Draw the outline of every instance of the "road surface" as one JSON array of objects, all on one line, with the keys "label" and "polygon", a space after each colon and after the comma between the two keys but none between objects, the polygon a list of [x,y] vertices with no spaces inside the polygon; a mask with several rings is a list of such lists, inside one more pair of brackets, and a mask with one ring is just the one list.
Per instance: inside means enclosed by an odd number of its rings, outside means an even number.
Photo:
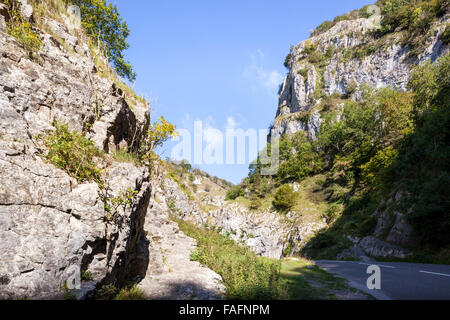
[{"label": "road surface", "polygon": [[[331,273],[349,280],[351,286],[371,294],[374,298],[382,300],[450,300],[450,265],[436,265],[412,263],[381,262],[337,261],[320,260],[315,263],[323,269]],[[367,268],[371,265],[379,265],[381,272],[381,290],[369,290],[367,287],[367,280],[371,274],[367,274]]]}]

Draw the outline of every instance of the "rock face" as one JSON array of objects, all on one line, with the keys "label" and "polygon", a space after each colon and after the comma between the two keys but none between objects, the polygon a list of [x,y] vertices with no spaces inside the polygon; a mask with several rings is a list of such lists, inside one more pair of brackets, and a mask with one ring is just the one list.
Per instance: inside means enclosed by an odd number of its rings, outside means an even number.
[{"label": "rock face", "polygon": [[[290,213],[284,216],[276,212],[266,211],[253,212],[243,205],[233,202],[225,202],[225,190],[220,190],[221,186],[211,182],[214,187],[209,193],[221,195],[211,195],[200,187],[196,195],[188,196],[172,178],[163,178],[161,184],[161,190],[156,192],[156,197],[170,209],[171,213],[184,220],[203,227],[212,227],[239,243],[243,243],[258,255],[278,259],[286,255],[295,255],[317,231],[326,227],[326,223],[320,221],[307,223],[303,221],[301,215]],[[201,179],[195,175],[192,180],[197,182]],[[204,181],[209,179],[203,177]]]},{"label": "rock face", "polygon": [[[101,190],[96,183],[79,184],[65,172],[44,161],[39,155],[42,150],[36,137],[48,130],[54,130],[52,124],[54,120],[67,123],[72,130],[88,131],[87,136],[106,152],[115,150],[119,145],[133,148],[137,138],[142,134],[149,122],[148,106],[136,104],[131,111],[123,92],[110,80],[101,78],[98,74],[88,47],[68,32],[67,26],[55,21],[48,21],[48,25],[64,40],[64,45],[52,35],[38,31],[43,44],[35,60],[31,61],[19,42],[0,27],[0,262],[0,299],[58,297],[73,267],[91,272],[94,283],[114,282],[126,277],[139,275],[146,271],[145,255],[139,245],[144,236],[143,227],[151,191],[149,169],[112,161],[102,164],[107,189]],[[112,218],[108,220],[103,201],[106,192],[108,197],[117,197],[127,189],[135,190],[135,195],[128,205],[117,208]],[[31,19],[32,8],[23,1],[24,16]]]},{"label": "rock face", "polygon": [[[325,112],[324,105],[331,99],[351,98],[357,101],[361,99],[363,85],[378,88],[391,87],[401,90],[406,90],[412,68],[427,60],[434,61],[450,51],[449,47],[441,41],[441,36],[447,26],[450,16],[449,12],[433,24],[423,52],[413,59],[408,48],[402,47],[399,33],[394,33],[380,40],[373,38],[369,33],[373,27],[373,20],[363,18],[338,22],[329,30],[300,43],[291,49],[288,74],[280,88],[278,108],[269,139],[304,131],[311,140],[316,139]],[[380,204],[379,208],[374,214],[377,224],[373,237],[363,239],[352,248],[341,253],[341,257],[361,257],[365,255],[404,257],[411,253],[402,247],[410,248],[417,245],[413,230],[406,218],[407,213],[394,206],[402,195],[398,194]],[[338,121],[343,106],[342,102],[336,102],[335,109]],[[371,48],[359,57],[353,54],[362,48]]]},{"label": "rock face", "polygon": [[[148,128],[150,120],[148,105],[138,98],[127,96],[114,80],[101,77],[93,55],[82,36],[76,37],[65,22],[46,20],[46,32],[36,29],[42,42],[41,48],[32,60],[19,42],[6,33],[4,11],[0,6],[0,118],[0,299],[31,298],[60,298],[64,292],[63,288],[76,269],[79,273],[92,275],[73,293],[80,299],[92,295],[92,291],[106,284],[117,284],[124,280],[144,281],[142,285],[149,298],[218,299],[222,297],[224,289],[220,276],[190,260],[190,255],[195,248],[195,241],[181,233],[175,223],[169,221],[169,206],[158,204],[157,197],[169,192],[168,197],[173,196],[170,185],[166,191],[161,189],[162,176],[157,173],[151,174],[147,167],[138,167],[133,164],[116,162],[110,154],[119,149],[133,150]],[[65,172],[46,162],[41,156],[45,151],[38,137],[54,130],[54,121],[68,124],[70,130],[81,132],[107,155],[96,160],[103,170],[102,177],[104,184],[101,189],[95,182],[80,184]],[[32,8],[25,0],[21,0],[24,17],[32,22]],[[155,275],[160,276],[161,282],[147,282]],[[127,200],[111,206],[115,199],[122,199],[126,194]],[[170,271],[164,263],[169,262]],[[188,208],[195,212],[194,205]]]},{"label": "rock face", "polygon": [[225,289],[220,276],[211,270],[190,259],[191,254],[195,251],[196,243],[194,239],[187,237],[184,233],[180,231],[178,225],[169,219],[170,210],[165,203],[158,204],[152,197],[152,201],[148,211],[145,228],[150,244],[150,261],[145,278],[140,282],[139,286],[150,299],[179,300],[211,300],[222,299],[225,293]]},{"label": "rock face", "polygon": [[[354,99],[359,99],[361,95],[360,88],[364,84],[377,88],[390,86],[402,90],[406,89],[412,67],[418,63],[429,59],[433,61],[450,50],[439,40],[449,18],[449,13],[433,26],[433,34],[428,40],[426,49],[418,58],[418,62],[413,62],[409,57],[409,50],[402,47],[397,39],[399,35],[395,34],[382,46],[375,47],[373,53],[361,58],[348,59],[344,53],[357,49],[368,41],[372,41],[368,35],[373,25],[373,20],[362,18],[354,20],[341,21],[329,30],[300,43],[293,48],[289,72],[280,89],[279,104],[271,135],[275,137],[300,131],[306,131],[311,139],[315,139],[321,122],[320,115],[317,109],[322,100],[315,95],[321,90],[328,96],[335,94],[346,94],[348,86],[353,81],[356,85],[356,90],[352,95]],[[316,54],[328,57],[324,70],[319,70],[317,64],[307,59],[307,53],[313,43],[315,47],[314,50]]]}]

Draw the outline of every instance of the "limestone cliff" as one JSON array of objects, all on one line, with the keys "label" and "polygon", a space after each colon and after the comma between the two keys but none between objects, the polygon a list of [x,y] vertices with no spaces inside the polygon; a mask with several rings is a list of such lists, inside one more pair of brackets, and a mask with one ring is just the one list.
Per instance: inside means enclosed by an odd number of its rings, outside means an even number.
[{"label": "limestone cliff", "polygon": [[[289,71],[280,89],[279,104],[269,139],[295,133],[299,131],[305,131],[310,139],[316,140],[320,126],[329,111],[337,112],[337,120],[340,120],[345,99],[361,100],[363,87],[381,88],[390,87],[403,91],[407,90],[408,83],[412,69],[428,60],[432,62],[449,53],[449,46],[442,41],[442,36],[448,25],[450,15],[447,3],[443,15],[434,18],[427,33],[423,35],[419,51],[412,52],[411,46],[401,41],[407,31],[399,29],[380,37],[374,35],[376,21],[372,18],[347,18],[343,21],[338,21],[330,28],[323,32],[314,32],[312,37],[292,47],[286,62]],[[343,252],[339,257],[362,256],[357,251],[362,248],[363,253],[374,256],[402,258],[412,253],[400,247],[414,248],[417,244],[412,228],[407,221],[406,216],[412,209],[401,210],[392,208],[403,197],[402,192],[396,192],[382,202],[373,214],[376,221],[374,236],[361,239],[349,238],[354,245],[351,250]]]},{"label": "limestone cliff", "polygon": [[[413,67],[428,59],[435,60],[449,51],[448,46],[443,44],[440,38],[446,27],[450,16],[449,12],[432,25],[430,32],[427,36],[425,48],[417,58],[412,58],[409,49],[401,44],[400,39],[402,35],[400,32],[391,34],[381,39],[374,38],[371,33],[374,29],[374,23],[373,18],[362,18],[351,20],[340,21],[327,31],[302,42],[292,48],[289,64],[289,71],[280,89],[279,104],[271,135],[275,137],[285,134],[291,134],[302,130],[307,132],[310,138],[315,139],[322,120],[321,115],[325,112],[321,106],[326,96],[347,94],[350,86],[355,86],[350,93],[352,98],[358,100],[361,96],[361,85],[368,85],[376,88],[391,87],[406,91],[410,73]],[[360,49],[361,54],[357,54]]]},{"label": "limestone cliff", "polygon": [[114,220],[107,220],[103,199],[106,193],[95,183],[79,183],[62,170],[45,161],[41,155],[44,151],[37,137],[53,130],[53,121],[57,120],[80,132],[89,128],[87,135],[98,147],[107,152],[120,147],[133,148],[133,144],[149,123],[149,110],[147,105],[137,101],[132,107],[127,103],[123,91],[111,80],[100,77],[88,45],[72,34],[65,23],[49,19],[46,23],[52,34],[35,28],[43,45],[32,62],[28,53],[20,43],[6,32],[5,18],[2,14],[0,21],[0,240],[0,298],[19,298],[54,297],[60,294],[73,266],[91,274],[94,283],[115,281],[126,276],[136,276],[146,270],[139,270],[137,247],[142,236],[145,215],[151,191],[149,170],[109,159],[100,160],[107,187],[107,197],[116,197],[129,188],[136,193],[129,206],[118,208]]}]

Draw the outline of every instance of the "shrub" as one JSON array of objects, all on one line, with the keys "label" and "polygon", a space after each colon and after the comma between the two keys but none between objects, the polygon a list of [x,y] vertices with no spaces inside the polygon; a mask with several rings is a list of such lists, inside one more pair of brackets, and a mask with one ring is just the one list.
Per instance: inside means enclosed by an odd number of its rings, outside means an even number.
[{"label": "shrub", "polygon": [[356,91],[358,86],[355,80],[353,79],[349,81],[345,89],[347,97],[349,97],[353,95]]},{"label": "shrub", "polygon": [[139,288],[134,283],[134,285],[126,287],[122,289],[114,296],[113,300],[130,300],[134,301],[139,300],[146,300],[146,296],[143,290]]},{"label": "shrub", "polygon": [[56,166],[64,170],[70,175],[78,180],[79,184],[86,181],[95,181],[101,184],[101,174],[102,170],[98,167],[95,158],[102,156],[102,152],[92,142],[76,131],[70,131],[67,125],[55,122],[55,131],[50,133],[43,137],[43,141],[48,150],[46,158],[48,160]]},{"label": "shrub", "polygon": [[9,18],[7,23],[7,27],[8,33],[16,38],[24,47],[28,52],[31,59],[34,53],[38,52],[42,44],[42,43],[37,33],[32,30],[31,24],[23,19],[21,13],[21,3],[15,0],[4,0],[8,10]]},{"label": "shrub", "polygon": [[300,69],[296,72],[299,74],[304,78],[306,79],[308,75],[308,70],[306,69]]},{"label": "shrub", "polygon": [[395,161],[398,155],[398,151],[392,147],[388,147],[379,151],[375,156],[370,159],[370,161],[361,166],[362,172],[362,178],[368,185],[373,186],[376,184],[379,185],[385,175],[385,170],[391,168]]},{"label": "shrub", "polygon": [[292,53],[289,53],[286,57],[284,62],[284,66],[288,69],[290,69],[292,60]]},{"label": "shrub", "polygon": [[284,185],[280,187],[279,187],[275,193],[275,195],[272,203],[275,208],[280,211],[285,212],[286,212],[293,208],[296,202],[296,196],[294,192],[292,187],[289,185]]},{"label": "shrub", "polygon": [[158,147],[162,146],[164,142],[165,142],[171,138],[175,138],[178,134],[176,130],[176,126],[168,122],[164,117],[160,117],[159,122],[155,122],[151,125],[149,127],[146,133],[145,140],[141,147],[139,152],[143,155],[143,158],[148,160],[151,163],[155,159],[155,155],[154,150]]},{"label": "shrub", "polygon": [[448,45],[450,42],[450,29],[449,25],[447,25],[445,31],[442,33],[441,37],[441,41],[446,45]]},{"label": "shrub", "polygon": [[257,210],[262,206],[262,202],[261,199],[255,196],[250,199],[249,209],[252,210]]},{"label": "shrub", "polygon": [[240,197],[244,196],[244,190],[239,186],[234,186],[227,192],[226,196],[226,200],[234,200]]}]

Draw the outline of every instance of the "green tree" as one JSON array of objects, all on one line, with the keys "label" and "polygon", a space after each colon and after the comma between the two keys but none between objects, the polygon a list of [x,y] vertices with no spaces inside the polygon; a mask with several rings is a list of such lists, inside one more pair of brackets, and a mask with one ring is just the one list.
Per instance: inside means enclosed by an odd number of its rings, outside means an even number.
[{"label": "green tree", "polygon": [[280,187],[276,190],[272,204],[278,210],[282,212],[286,212],[290,210],[294,207],[296,199],[296,196],[291,186],[286,184]]},{"label": "green tree", "polygon": [[147,131],[144,143],[143,150],[141,150],[141,154],[143,154],[145,159],[146,158],[151,161],[155,156],[154,151],[157,147],[162,146],[164,142],[165,142],[171,138],[175,138],[178,134],[176,130],[176,126],[170,123],[162,116],[159,120],[159,122],[155,122],[151,125],[149,127]]},{"label": "green tree", "polygon": [[226,196],[226,200],[234,200],[240,197],[244,196],[244,190],[239,186],[234,186],[227,192]]},{"label": "green tree", "polygon": [[132,66],[125,60],[124,55],[125,50],[129,48],[129,44],[126,39],[131,34],[127,24],[121,17],[115,4],[109,3],[105,0],[64,0],[67,2],[76,5],[80,8],[82,20],[82,26],[86,31],[100,47],[104,46],[106,56],[113,65],[117,74],[122,78],[126,78],[133,82],[136,78],[136,74],[133,70]]}]

